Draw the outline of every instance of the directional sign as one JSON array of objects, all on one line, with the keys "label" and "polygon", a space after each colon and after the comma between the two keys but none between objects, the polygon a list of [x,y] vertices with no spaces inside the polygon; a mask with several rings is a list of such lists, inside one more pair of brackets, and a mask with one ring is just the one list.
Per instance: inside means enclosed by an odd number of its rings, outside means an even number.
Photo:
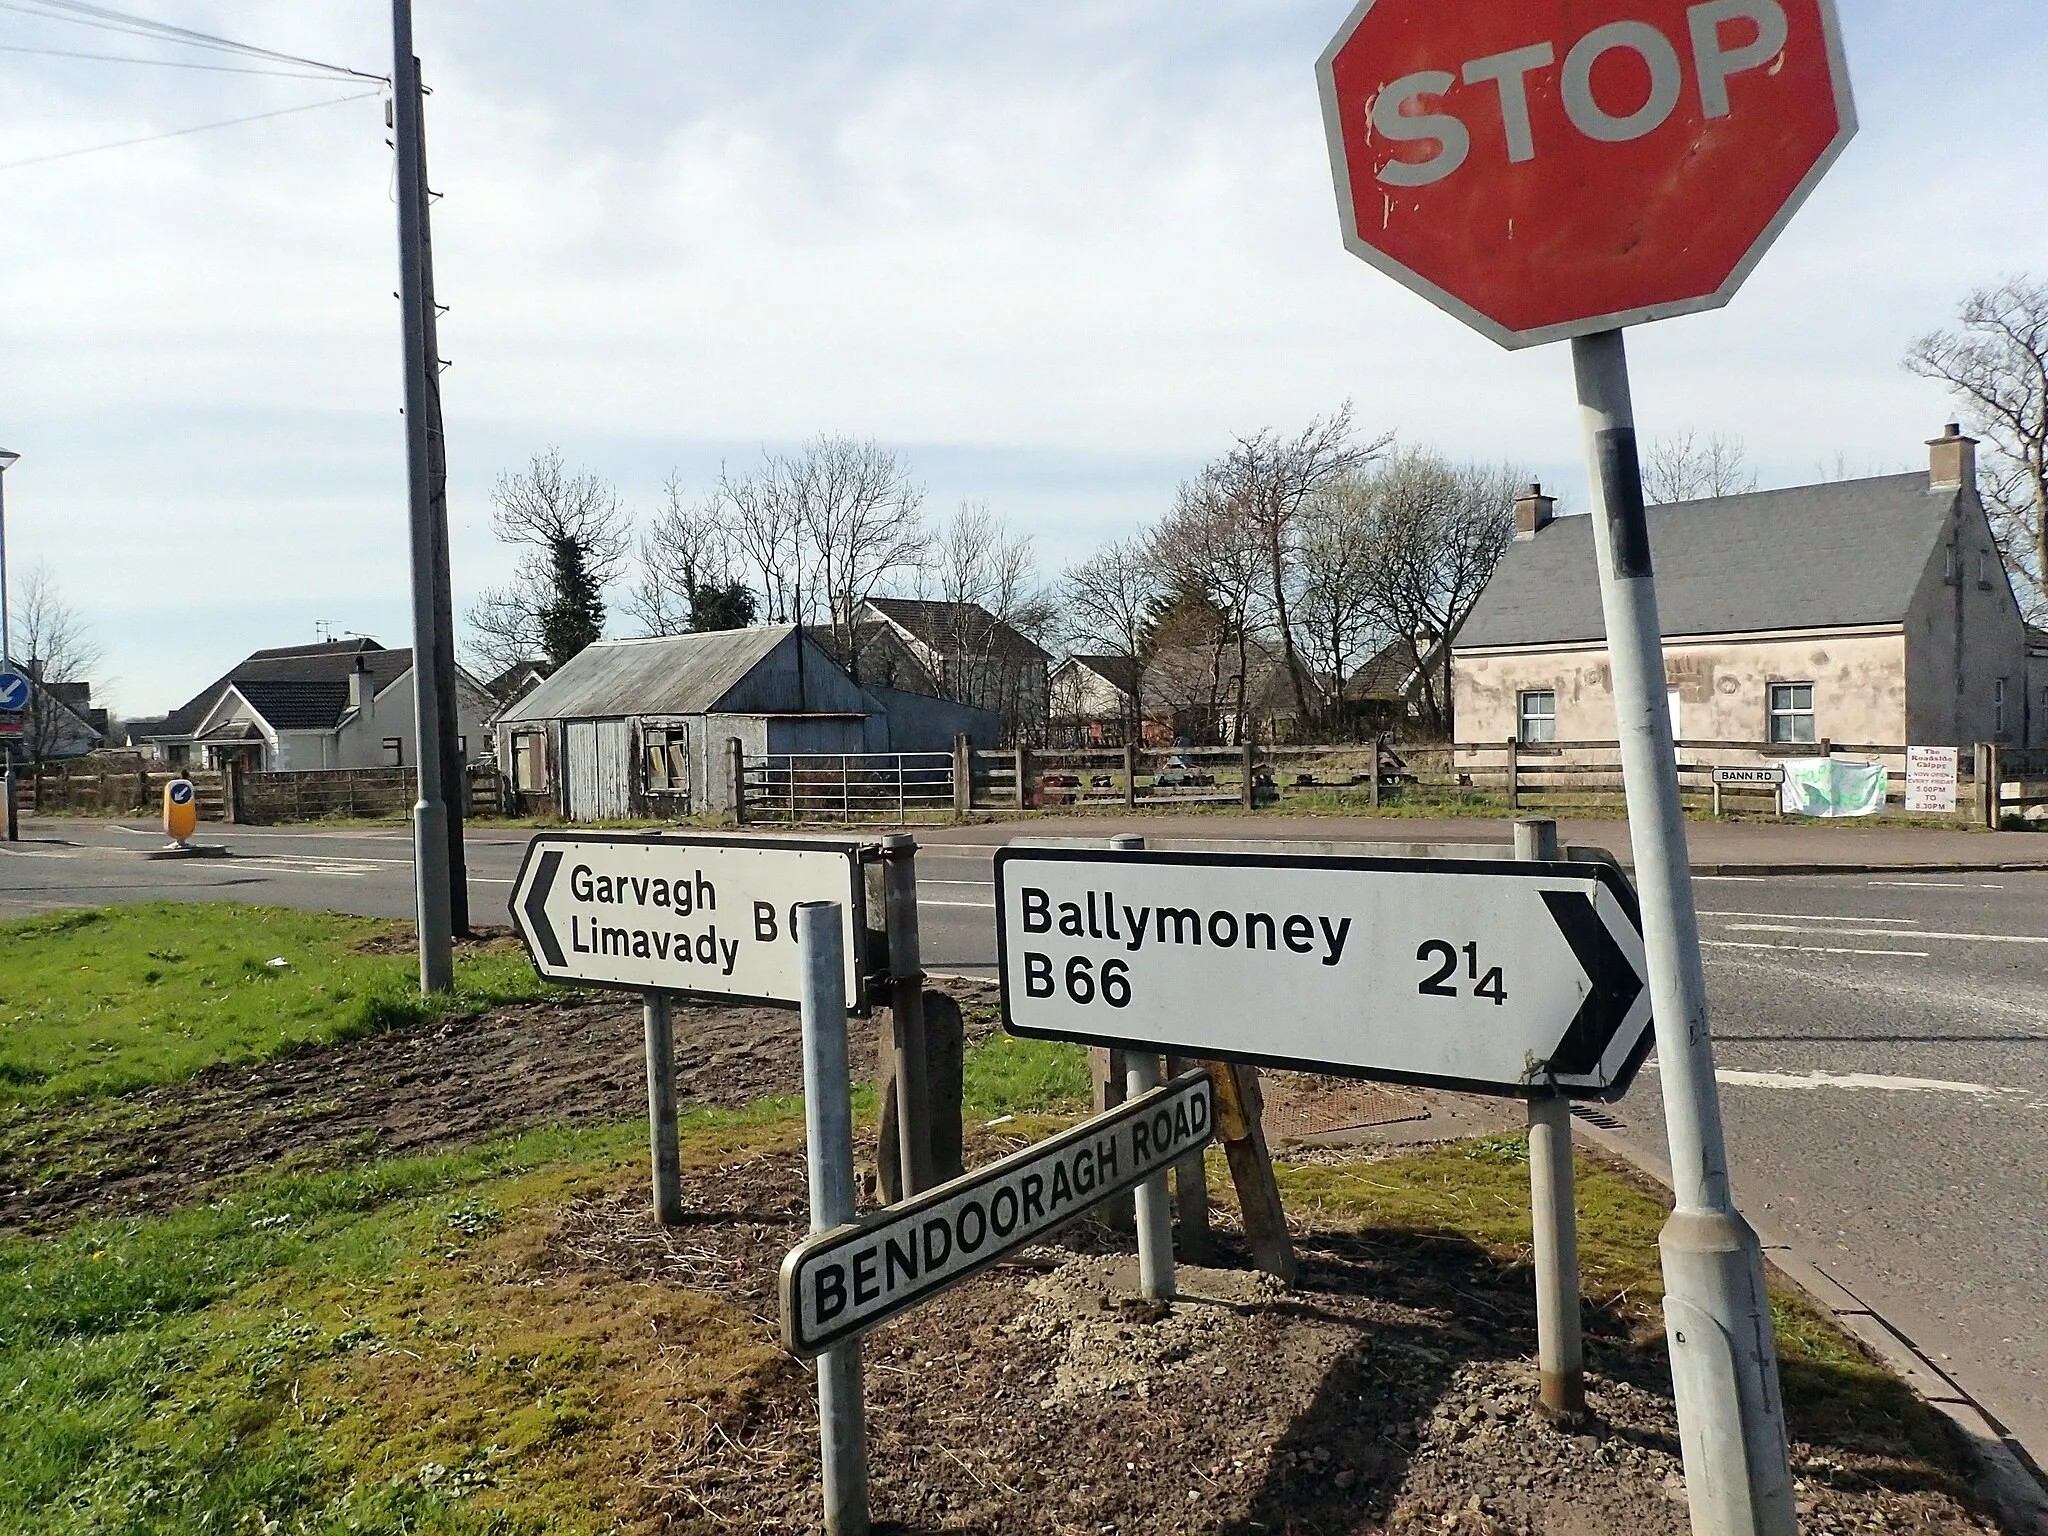
[{"label": "directional sign", "polygon": [[865,917],[859,843],[759,838],[540,834],[530,842],[510,899],[511,918],[541,975],[553,980],[629,989],[698,994],[745,1001],[795,1003],[801,1000],[801,964],[793,917],[796,905],[815,900],[839,901],[844,909],[848,1009],[863,1012],[860,983]]},{"label": "directional sign", "polygon": [[197,818],[196,790],[191,781],[180,777],[166,784],[163,799],[163,822],[166,833],[179,843],[187,841],[196,830]]},{"label": "directional sign", "polygon": [[998,951],[1005,1026],[1013,1033],[1418,1083],[1513,1096],[1560,1092],[1577,1097],[1620,1097],[1650,1046],[1650,1002],[1637,902],[1621,872],[1607,864],[1329,857],[1008,847],[996,853]]},{"label": "directional sign", "polygon": [[1356,254],[1507,347],[1519,347],[1724,305],[1856,131],[1834,0],[1597,0],[1593,3],[1442,4],[1442,0],[1358,0],[1317,66],[1345,245]]},{"label": "directional sign", "polygon": [[31,682],[24,674],[11,671],[0,671],[0,711],[22,711],[29,707],[31,696]]},{"label": "directional sign", "polygon": [[971,1277],[1017,1248],[1039,1240],[1083,1212],[1165,1169],[1209,1140],[1213,1117],[1212,1085],[1206,1072],[1197,1069],[1037,1145],[857,1221],[811,1237],[787,1254],[781,1273],[783,1336],[790,1353],[808,1359]]}]

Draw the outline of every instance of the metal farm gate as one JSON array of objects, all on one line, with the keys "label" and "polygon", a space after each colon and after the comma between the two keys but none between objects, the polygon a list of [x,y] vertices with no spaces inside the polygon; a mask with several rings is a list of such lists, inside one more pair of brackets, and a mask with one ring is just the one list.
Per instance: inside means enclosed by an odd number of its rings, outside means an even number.
[{"label": "metal farm gate", "polygon": [[745,757],[743,765],[743,817],[750,822],[903,823],[951,816],[954,809],[954,761],[951,753],[781,754]]}]

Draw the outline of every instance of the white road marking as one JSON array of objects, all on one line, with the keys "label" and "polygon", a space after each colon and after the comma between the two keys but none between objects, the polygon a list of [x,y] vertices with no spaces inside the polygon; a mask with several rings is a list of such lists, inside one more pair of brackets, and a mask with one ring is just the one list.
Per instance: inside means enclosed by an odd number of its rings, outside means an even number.
[{"label": "white road marking", "polygon": [[993,889],[992,881],[984,880],[979,881],[961,880],[922,879],[918,882],[920,886],[963,886],[987,889]]},{"label": "white road marking", "polygon": [[[1909,937],[1922,940],[1940,939],[1956,941],[2048,945],[2048,936],[2006,935],[1976,933],[1932,931],[1916,929],[1903,934],[1891,929],[1844,927],[1828,930],[1833,937]],[[1781,924],[1759,923],[1730,923],[1725,926],[1731,931],[1753,931],[1812,934],[1813,930]]]},{"label": "white road marking", "polygon": [[1851,922],[1909,926],[1916,926],[1920,920],[1857,916],[1834,916],[1772,912],[1730,911],[1700,910],[1697,915],[1702,917],[1784,919],[1815,923]]},{"label": "white road marking", "polygon": [[33,850],[12,849],[2,849],[9,857],[20,858],[65,859],[74,859],[82,856],[81,851],[62,852]]},{"label": "white road marking", "polygon": [[1722,883],[1765,883],[1769,877],[1752,876],[1694,875],[1695,883],[1717,882]]},{"label": "white road marking", "polygon": [[1722,948],[1869,956],[1929,958],[1931,952],[1851,948],[1719,940],[1701,940],[1701,948]]},{"label": "white road marking", "polygon": [[1886,881],[1872,880],[1867,882],[1868,886],[1916,889],[1971,889],[2002,890],[2006,888],[2003,884],[1994,884],[1963,882],[1916,881]]},{"label": "white road marking", "polygon": [[1834,1073],[1819,1071],[1801,1073],[1769,1072],[1716,1069],[1717,1081],[1726,1085],[1798,1090],[1829,1088],[1891,1092],[1928,1092],[1953,1093],[1987,1097],[2022,1092],[2018,1089],[1993,1087],[1976,1083],[1863,1073]]},{"label": "white road marking", "polygon": [[986,910],[994,910],[996,905],[993,901],[983,902],[974,901],[930,900],[920,899],[918,906],[923,907],[968,908]]}]

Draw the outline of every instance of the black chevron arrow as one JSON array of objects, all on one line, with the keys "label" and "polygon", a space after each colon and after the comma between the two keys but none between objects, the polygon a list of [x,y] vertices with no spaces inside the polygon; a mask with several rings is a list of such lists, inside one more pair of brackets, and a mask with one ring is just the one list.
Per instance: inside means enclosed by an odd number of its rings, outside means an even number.
[{"label": "black chevron arrow", "polygon": [[567,963],[557,936],[545,912],[545,904],[563,857],[559,850],[548,850],[541,853],[534,879],[522,904],[522,908],[531,941],[539,946],[547,963],[552,967],[561,968]]},{"label": "black chevron arrow", "polygon": [[1642,990],[1645,983],[1596,912],[1591,898],[1583,893],[1546,890],[1540,894],[1592,986],[1548,1064],[1551,1073],[1562,1076],[1586,1076],[1593,1073]]}]

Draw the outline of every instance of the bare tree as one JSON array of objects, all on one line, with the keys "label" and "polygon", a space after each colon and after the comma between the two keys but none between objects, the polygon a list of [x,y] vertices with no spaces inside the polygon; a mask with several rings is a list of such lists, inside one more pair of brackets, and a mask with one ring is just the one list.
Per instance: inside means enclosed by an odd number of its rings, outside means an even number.
[{"label": "bare tree", "polygon": [[1180,504],[1211,519],[1230,518],[1241,522],[1260,555],[1261,569],[1257,595],[1266,627],[1277,641],[1300,720],[1314,719],[1323,700],[1321,687],[1303,664],[1292,610],[1297,597],[1301,546],[1307,508],[1322,491],[1384,452],[1393,439],[1386,433],[1366,445],[1355,441],[1351,407],[1348,401],[1329,416],[1315,419],[1290,439],[1268,430],[1239,438],[1225,455],[1211,463],[1197,480],[1181,487]]},{"label": "bare tree", "polygon": [[[1219,498],[1183,494],[1172,513],[1152,532],[1148,548],[1170,591],[1147,641],[1156,665],[1167,650],[1208,651],[1207,667],[1230,698],[1234,740],[1242,741],[1252,722],[1254,683],[1264,683],[1259,664],[1265,659],[1254,638],[1266,570],[1265,552],[1255,528],[1233,503]],[[1176,658],[1174,671],[1189,674],[1188,657]],[[1185,697],[1190,676],[1182,676],[1177,692]]]},{"label": "bare tree", "polygon": [[29,570],[11,602],[10,654],[32,679],[32,692],[19,743],[19,755],[34,764],[84,748],[91,675],[104,657],[82,616],[66,601],[48,564],[39,562]]},{"label": "bare tree", "polygon": [[1373,536],[1367,581],[1380,622],[1405,646],[1418,677],[1425,720],[1448,736],[1455,731],[1451,685],[1451,647],[1514,535],[1514,498],[1528,476],[1511,466],[1455,465],[1433,450],[1410,449],[1396,456],[1374,480]]},{"label": "bare tree", "polygon": [[1746,493],[1757,489],[1759,475],[1747,466],[1745,444],[1739,435],[1714,433],[1702,440],[1690,429],[1678,437],[1659,439],[1650,449],[1642,468],[1646,501],[1659,505]]},{"label": "bare tree", "polygon": [[751,574],[765,620],[772,623],[810,623],[816,602],[815,583],[806,581],[810,560],[801,510],[778,460],[766,455],[762,470],[748,475],[736,475],[722,467],[718,490],[721,510],[737,561]]},{"label": "bare tree", "polygon": [[1054,615],[1051,600],[1039,580],[1030,538],[1013,535],[985,501],[963,501],[932,539],[918,585],[919,594],[935,605],[924,611],[917,637],[937,659],[940,685],[946,696],[1002,715],[1005,740],[1034,739],[1043,727],[1044,691],[1039,679],[1045,661],[1037,648],[1046,635]]},{"label": "bare tree", "polygon": [[1372,598],[1373,541],[1376,533],[1374,484],[1369,478],[1349,475],[1320,493],[1306,508],[1299,558],[1300,590],[1295,609],[1300,624],[1302,649],[1312,669],[1331,680],[1337,699],[1356,670],[1387,639],[1383,614]]},{"label": "bare tree", "polygon": [[857,673],[857,627],[862,607],[890,578],[910,574],[922,564],[928,539],[921,512],[923,494],[895,453],[872,441],[821,435],[792,458],[773,461],[771,477],[785,487],[803,531],[835,649],[842,662]]},{"label": "bare tree", "polygon": [[1161,569],[1144,537],[1133,537],[1108,544],[1087,559],[1064,570],[1057,610],[1063,643],[1076,650],[1084,647],[1129,661],[1132,683],[1124,725],[1130,740],[1137,740],[1142,724],[1148,634],[1165,590]]},{"label": "bare tree", "polygon": [[485,591],[465,615],[471,628],[469,647],[492,673],[545,652],[557,665],[603,633],[603,591],[622,574],[631,548],[632,519],[608,481],[588,471],[568,474],[559,448],[551,447],[534,455],[522,471],[500,473],[492,489],[493,530],[502,541],[525,550],[510,586]]},{"label": "bare tree", "polygon": [[2018,579],[2029,616],[2038,619],[2048,612],[2048,286],[2021,274],[1970,292],[1959,310],[1959,328],[1925,334],[1910,346],[1903,365],[1918,375],[1945,383],[1962,403],[1970,428],[1990,446],[1987,506],[2003,559]]},{"label": "bare tree", "polygon": [[731,510],[721,492],[696,502],[687,497],[678,475],[673,471],[664,485],[665,509],[642,535],[640,546],[640,580],[626,603],[648,635],[669,635],[698,631],[743,628],[752,623],[756,608],[755,592],[741,574],[742,559],[733,539]]}]

